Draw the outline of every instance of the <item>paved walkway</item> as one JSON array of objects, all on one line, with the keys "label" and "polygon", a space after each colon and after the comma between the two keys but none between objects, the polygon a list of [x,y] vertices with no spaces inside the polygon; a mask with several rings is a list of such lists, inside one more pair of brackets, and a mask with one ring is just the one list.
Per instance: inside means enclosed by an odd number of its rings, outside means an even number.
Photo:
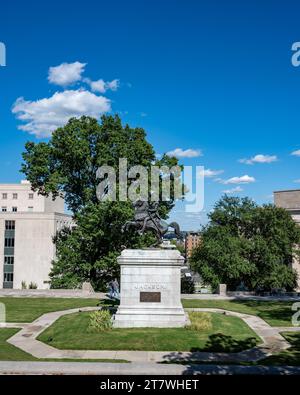
[{"label": "paved walkway", "polygon": [[69,375],[73,374],[86,375],[128,375],[132,376],[137,375],[184,375],[188,374],[216,375],[236,375],[240,374],[245,375],[300,375],[300,367],[286,366],[274,367],[276,366],[248,366],[226,365],[189,365],[189,366],[177,364],[163,364],[158,366],[154,363],[118,363],[74,362],[18,362],[4,361],[0,363],[0,374],[47,375],[60,375],[64,374]]},{"label": "paved walkway", "polygon": [[[45,290],[31,289],[22,290],[14,289],[0,289],[0,297],[30,297],[65,298],[82,298],[86,299],[90,298],[97,299],[107,299],[107,294],[100,292],[93,292],[83,291],[79,289],[71,290],[73,289],[49,289]],[[181,294],[181,299],[213,300],[244,300],[279,301],[300,301],[300,296],[263,296],[245,295],[239,294],[227,296],[216,294]]]},{"label": "paved walkway", "polygon": [[[163,352],[149,351],[134,351],[90,350],[60,350],[41,342],[36,339],[43,331],[51,325],[59,318],[64,315],[75,313],[81,311],[91,311],[99,309],[95,307],[86,307],[48,313],[43,315],[30,324],[18,324],[8,323],[9,327],[21,327],[22,329],[8,340],[9,343],[38,358],[73,359],[119,359],[135,362],[152,362],[197,361],[233,362],[254,361],[258,361],[268,356],[279,352],[288,348],[290,345],[280,334],[281,328],[274,328],[260,318],[255,316],[220,309],[198,308],[186,310],[190,311],[202,311],[222,313],[238,317],[245,321],[258,335],[262,340],[262,344],[248,350],[236,353],[193,352],[185,352],[167,351]],[[300,331],[300,327],[296,329]]]}]

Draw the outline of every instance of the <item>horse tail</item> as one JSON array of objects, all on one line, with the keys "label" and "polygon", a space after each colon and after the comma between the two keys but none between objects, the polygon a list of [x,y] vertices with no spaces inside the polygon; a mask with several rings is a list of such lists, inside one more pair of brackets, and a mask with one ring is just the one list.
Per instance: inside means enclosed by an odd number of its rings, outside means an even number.
[{"label": "horse tail", "polygon": [[182,237],[180,230],[180,229],[179,225],[175,222],[172,222],[168,225],[173,228],[174,228],[174,229],[176,236],[181,239]]}]

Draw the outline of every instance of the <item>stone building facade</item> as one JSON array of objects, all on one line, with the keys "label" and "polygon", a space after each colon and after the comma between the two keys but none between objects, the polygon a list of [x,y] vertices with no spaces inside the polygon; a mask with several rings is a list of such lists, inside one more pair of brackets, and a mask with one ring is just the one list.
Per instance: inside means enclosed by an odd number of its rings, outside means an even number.
[{"label": "stone building facade", "polygon": [[11,288],[18,289],[22,288],[22,283],[28,287],[30,283],[37,286],[38,289],[45,289],[49,288],[49,274],[51,267],[52,261],[55,257],[55,246],[53,242],[53,238],[58,230],[65,226],[69,227],[73,225],[72,217],[64,212],[64,199],[60,198],[54,200],[50,197],[44,197],[32,191],[30,183],[24,180],[20,184],[0,184],[0,288]]},{"label": "stone building facade", "polygon": [[[286,209],[291,215],[294,221],[300,226],[300,189],[298,190],[292,190],[278,191],[274,192],[274,202],[277,207],[281,207]],[[300,292],[300,262],[296,258],[293,260],[292,267],[298,272],[298,286],[297,291]]]},{"label": "stone building facade", "polygon": [[189,232],[186,234],[185,243],[186,257],[187,259],[190,258],[193,250],[195,248],[200,244],[201,240],[201,236],[200,232]]}]

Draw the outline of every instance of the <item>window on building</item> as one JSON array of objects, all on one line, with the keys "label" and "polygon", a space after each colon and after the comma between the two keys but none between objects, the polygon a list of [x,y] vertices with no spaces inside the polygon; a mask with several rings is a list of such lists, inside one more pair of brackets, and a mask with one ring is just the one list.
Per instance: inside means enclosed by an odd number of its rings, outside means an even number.
[{"label": "window on building", "polygon": [[2,199],[7,199],[7,193],[2,193]]},{"label": "window on building", "polygon": [[1,208],[2,212],[7,212],[7,207],[3,206],[2,206],[2,210]]},{"label": "window on building", "polygon": [[15,228],[15,221],[9,220],[7,221],[5,221],[5,229],[8,230],[14,230]]},{"label": "window on building", "polygon": [[14,238],[5,238],[5,247],[14,247],[14,240],[15,242]]},{"label": "window on building", "polygon": [[31,200],[34,198],[34,194],[33,193],[29,193],[28,198],[29,196],[30,201]]},{"label": "window on building", "polygon": [[29,212],[32,212],[33,210],[33,206],[29,206],[28,209]]},{"label": "window on building", "polygon": [[12,212],[17,212],[17,207],[12,207]]},{"label": "window on building", "polygon": [[4,282],[12,282],[13,280],[13,273],[4,273]]},{"label": "window on building", "polygon": [[14,263],[14,256],[5,256],[4,259],[4,264],[9,265],[13,265]]},{"label": "window on building", "polygon": [[13,199],[17,199],[18,198],[18,194],[17,193],[13,193]]}]

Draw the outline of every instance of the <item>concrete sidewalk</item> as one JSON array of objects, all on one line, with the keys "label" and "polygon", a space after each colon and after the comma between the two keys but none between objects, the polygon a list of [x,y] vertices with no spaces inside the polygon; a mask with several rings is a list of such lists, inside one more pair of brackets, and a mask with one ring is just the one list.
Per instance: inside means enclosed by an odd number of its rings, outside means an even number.
[{"label": "concrete sidewalk", "polygon": [[226,365],[190,365],[162,364],[158,365],[153,363],[106,363],[74,362],[18,362],[4,361],[0,363],[0,375],[80,375],[129,375],[133,376],[140,375],[189,375],[265,375],[300,375],[300,367],[286,366],[273,367],[269,366],[248,366]]}]

